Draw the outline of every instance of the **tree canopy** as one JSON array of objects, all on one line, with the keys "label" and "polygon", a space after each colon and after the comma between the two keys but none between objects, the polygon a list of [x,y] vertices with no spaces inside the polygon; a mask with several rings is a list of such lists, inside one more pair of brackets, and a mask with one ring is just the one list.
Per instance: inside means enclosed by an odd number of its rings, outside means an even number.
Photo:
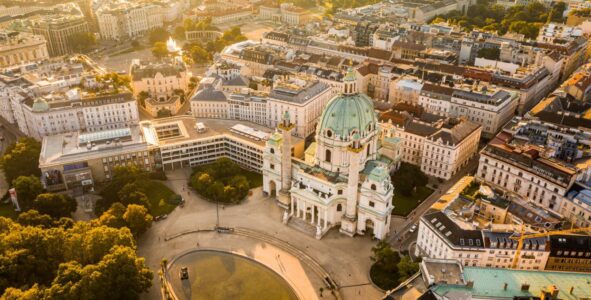
[{"label": "tree canopy", "polygon": [[245,176],[241,175],[242,171],[240,167],[228,158],[220,158],[212,164],[203,167],[197,168],[191,178],[191,186],[201,195],[215,202],[232,203],[237,203],[246,197],[250,188],[250,184],[248,180]]},{"label": "tree canopy", "polygon": [[157,58],[161,58],[165,57],[168,53],[168,49],[166,43],[164,42],[156,42],[152,48],[152,54]]},{"label": "tree canopy", "polygon": [[92,49],[96,44],[96,38],[94,34],[90,32],[76,32],[69,36],[67,40],[71,48],[75,51],[79,53],[83,53],[88,51]]},{"label": "tree canopy", "polygon": [[12,184],[15,189],[17,194],[17,198],[21,211],[25,211],[33,207],[34,200],[44,191],[43,186],[39,178],[33,175],[28,176],[20,176],[13,181]]},{"label": "tree canopy", "polygon": [[446,14],[438,16],[432,20],[432,23],[440,22],[445,20],[452,24],[456,24],[462,27],[463,30],[470,31],[476,28],[497,33],[503,35],[508,32],[513,32],[523,34],[526,38],[535,39],[537,36],[542,25],[548,21],[557,22],[562,21],[562,14],[564,10],[563,4],[560,2],[554,5],[552,9],[537,1],[530,2],[526,5],[517,5],[506,8],[491,0],[478,0],[476,4],[469,7],[466,14],[456,10]]},{"label": "tree canopy", "polygon": [[399,192],[403,195],[408,196],[412,196],[416,193],[416,189],[420,186],[425,186],[428,182],[428,177],[416,166],[406,163],[402,163],[400,167],[392,177],[392,182],[395,188],[395,192]]},{"label": "tree canopy", "polygon": [[150,44],[154,44],[158,42],[166,42],[166,41],[170,36],[169,32],[165,29],[162,27],[158,27],[153,29],[149,32],[149,40]]},{"label": "tree canopy", "polygon": [[418,271],[418,263],[412,261],[409,256],[405,256],[401,257],[399,253],[393,250],[388,242],[384,241],[380,241],[377,245],[372,248],[372,255],[371,259],[374,263],[370,270],[370,275],[373,282],[381,288],[387,290],[394,288],[414,274]]},{"label": "tree canopy", "polygon": [[151,286],[152,274],[135,252],[135,242],[128,228],[112,228],[84,222],[72,223],[68,226],[48,227],[23,225],[6,218],[0,218],[0,290],[3,299],[136,299]]},{"label": "tree canopy", "polygon": [[61,194],[48,193],[44,193],[37,196],[33,202],[32,207],[40,213],[49,215],[53,218],[58,219],[62,217],[71,217],[71,214],[76,211],[77,203],[75,199],[67,195]]},{"label": "tree canopy", "polygon": [[0,167],[4,172],[7,182],[13,182],[17,177],[34,175],[38,177],[42,174],[38,166],[41,148],[41,144],[32,138],[20,138],[15,144],[8,146],[4,154],[0,160]]}]

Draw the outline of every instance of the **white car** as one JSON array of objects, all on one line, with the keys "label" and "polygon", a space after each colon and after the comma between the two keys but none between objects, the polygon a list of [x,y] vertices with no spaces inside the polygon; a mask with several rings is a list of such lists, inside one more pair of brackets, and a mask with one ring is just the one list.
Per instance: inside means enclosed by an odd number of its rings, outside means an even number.
[{"label": "white car", "polygon": [[409,232],[412,233],[415,231],[416,231],[417,227],[417,224],[415,224],[410,228]]}]

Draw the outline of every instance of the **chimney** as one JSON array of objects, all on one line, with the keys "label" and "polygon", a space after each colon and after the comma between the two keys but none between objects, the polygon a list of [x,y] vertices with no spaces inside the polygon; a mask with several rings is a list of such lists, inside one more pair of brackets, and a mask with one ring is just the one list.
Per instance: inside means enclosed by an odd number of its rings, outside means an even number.
[{"label": "chimney", "polygon": [[521,291],[529,291],[530,285],[527,283],[525,283],[521,285]]},{"label": "chimney", "polygon": [[570,289],[569,294],[571,294],[572,295],[574,291],[574,286],[571,286]]},{"label": "chimney", "polygon": [[504,285],[503,289],[506,290],[507,290],[508,284],[509,283],[504,283]]},{"label": "chimney", "polygon": [[471,289],[472,287],[473,289],[474,283],[475,282],[471,280],[467,282],[466,287]]}]

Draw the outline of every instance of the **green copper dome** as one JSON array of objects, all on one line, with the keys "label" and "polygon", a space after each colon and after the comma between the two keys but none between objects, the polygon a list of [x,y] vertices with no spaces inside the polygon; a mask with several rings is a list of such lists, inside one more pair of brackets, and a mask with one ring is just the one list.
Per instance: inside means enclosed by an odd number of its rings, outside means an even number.
[{"label": "green copper dome", "polygon": [[318,133],[326,137],[336,139],[337,137],[343,140],[348,140],[352,133],[358,133],[362,137],[371,131],[376,129],[377,120],[372,101],[367,95],[359,93],[348,95],[340,95],[334,98],[328,103],[323,112],[319,124]]},{"label": "green copper dome", "polygon": [[41,98],[37,98],[34,102],[32,106],[32,111],[35,112],[44,112],[50,109],[49,105],[45,100]]}]

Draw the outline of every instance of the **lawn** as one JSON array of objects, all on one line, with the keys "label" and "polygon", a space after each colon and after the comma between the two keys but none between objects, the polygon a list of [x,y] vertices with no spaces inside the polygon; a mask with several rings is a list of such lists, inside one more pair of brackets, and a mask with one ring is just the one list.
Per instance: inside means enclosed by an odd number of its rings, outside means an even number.
[{"label": "lawn", "polygon": [[394,196],[392,200],[394,207],[392,214],[394,215],[407,216],[411,212],[424,200],[430,195],[432,194],[433,190],[425,186],[419,186],[414,196],[410,197],[405,196],[395,190],[394,192]]},{"label": "lawn", "polygon": [[12,204],[10,203],[0,203],[0,217],[5,217],[9,218],[14,219],[18,216],[18,213],[14,211],[14,208]]},{"label": "lawn", "polygon": [[168,202],[168,200],[176,194],[173,191],[161,182],[154,180],[150,180],[145,183],[140,184],[142,190],[148,198],[151,205],[150,213],[154,216],[165,214],[169,214],[177,206]]}]

